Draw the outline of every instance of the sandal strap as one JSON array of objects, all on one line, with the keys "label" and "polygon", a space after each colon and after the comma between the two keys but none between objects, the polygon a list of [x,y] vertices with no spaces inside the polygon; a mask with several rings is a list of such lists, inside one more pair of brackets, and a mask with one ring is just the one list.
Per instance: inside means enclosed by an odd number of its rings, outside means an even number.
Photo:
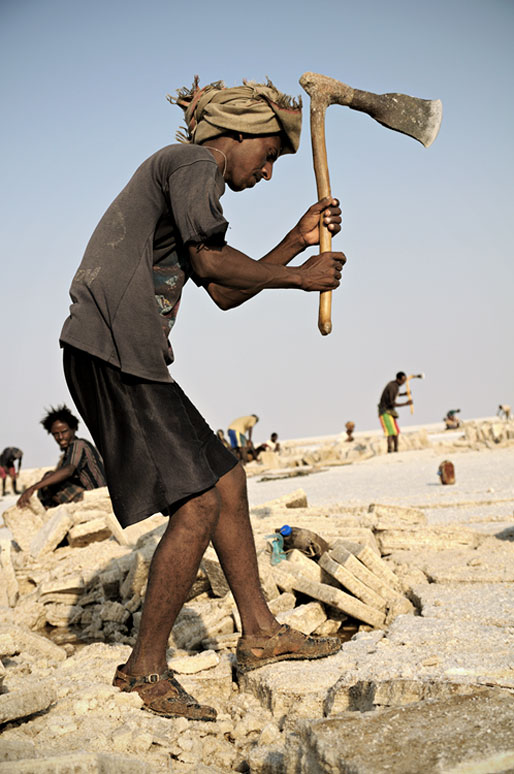
[{"label": "sandal strap", "polygon": [[174,671],[167,669],[162,674],[154,673],[146,675],[131,675],[121,670],[124,665],[119,665],[116,669],[114,681],[123,683],[123,686],[132,689],[140,685],[157,683],[162,680],[174,681]]},{"label": "sandal strap", "polygon": [[242,638],[244,641],[247,648],[262,650],[261,658],[267,658],[276,655],[276,650],[280,643],[280,641],[283,637],[288,635],[292,630],[287,624],[283,624],[273,635],[251,635]]},{"label": "sandal strap", "polygon": [[139,677],[146,683],[153,683],[168,679],[169,678],[174,676],[174,672],[171,670],[167,670],[161,674],[153,673]]}]

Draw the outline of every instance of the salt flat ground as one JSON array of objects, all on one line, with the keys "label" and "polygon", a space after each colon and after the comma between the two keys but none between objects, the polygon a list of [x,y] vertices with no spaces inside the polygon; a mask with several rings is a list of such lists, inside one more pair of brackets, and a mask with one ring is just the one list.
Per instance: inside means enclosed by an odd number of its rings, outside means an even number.
[{"label": "salt flat ground", "polygon": [[[444,458],[438,450],[429,448],[421,451],[406,451],[395,454],[377,456],[351,465],[331,467],[311,474],[262,482],[258,474],[248,480],[250,506],[256,506],[301,488],[306,492],[310,506],[338,504],[345,506],[367,505],[376,502],[422,507],[430,524],[465,523],[480,531],[491,531],[514,524],[514,446],[448,454],[456,468],[456,485],[442,486],[437,475],[439,464]],[[16,502],[16,496],[8,495],[0,500],[0,514]]]},{"label": "salt flat ground", "polygon": [[[436,448],[378,456],[350,465],[327,468],[312,474],[261,482],[259,475],[248,480],[249,501],[252,507],[299,489],[304,489],[311,507],[338,503],[343,506],[368,505],[373,502],[422,507],[430,524],[468,523],[479,531],[494,531],[502,525],[514,524],[514,447],[452,453],[447,457],[454,463],[456,474],[456,485],[442,486],[436,471],[445,457]],[[487,527],[488,521],[494,524],[494,530]]]}]

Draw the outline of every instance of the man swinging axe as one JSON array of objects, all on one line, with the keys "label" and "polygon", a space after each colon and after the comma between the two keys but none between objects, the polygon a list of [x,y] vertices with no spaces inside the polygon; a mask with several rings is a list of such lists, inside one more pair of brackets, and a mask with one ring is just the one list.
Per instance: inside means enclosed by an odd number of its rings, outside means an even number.
[{"label": "man swinging axe", "polygon": [[245,671],[286,659],[309,659],[329,656],[341,648],[338,639],[307,636],[278,623],[267,606],[260,584],[243,467],[210,428],[167,370],[174,357],[167,337],[175,321],[184,284],[190,277],[223,311],[236,307],[267,288],[301,289],[312,293],[337,289],[346,257],[340,252],[325,251],[307,258],[301,266],[287,267],[292,258],[319,243],[320,221],[334,236],[342,228],[339,202],[329,195],[310,207],[278,245],[257,261],[226,244],[227,224],[220,201],[226,185],[239,192],[271,179],[274,164],[280,156],[298,150],[301,124],[301,103],[278,91],[271,82],[226,88],[219,81],[200,89],[196,78],[192,89],[182,89],[172,101],[184,110],[187,130],[182,143],[166,146],[144,161],[104,215],[91,238],[71,287],[72,308],[61,333],[65,373],[70,392],[103,458],[114,511],[124,527],[161,511],[170,519],[153,556],[137,639],[128,660],[117,668],[113,684],[123,691],[137,691],[146,710],[167,717],[214,720],[217,712],[186,693],[166,666],[166,651],[170,631],[194,581],[206,546],[212,541],[240,613],[243,631],[236,650],[238,670]]},{"label": "man swinging axe", "polygon": [[[387,383],[381,394],[378,406],[378,413],[380,422],[385,435],[387,439],[387,453],[398,452],[398,438],[400,431],[397,420],[399,415],[396,409],[405,406],[412,406],[413,402],[411,396],[406,392],[399,392],[400,388],[407,383],[407,376],[405,372],[400,371],[396,374],[396,378]],[[406,397],[409,399],[404,403],[397,403],[397,397]]]}]

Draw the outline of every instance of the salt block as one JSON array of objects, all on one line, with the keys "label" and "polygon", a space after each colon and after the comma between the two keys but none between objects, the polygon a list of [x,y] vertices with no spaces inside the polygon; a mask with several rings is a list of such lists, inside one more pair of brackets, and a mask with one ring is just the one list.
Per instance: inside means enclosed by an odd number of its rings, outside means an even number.
[{"label": "salt block", "polygon": [[478,546],[481,536],[477,533],[466,528],[455,526],[434,526],[430,527],[419,527],[408,530],[404,529],[387,529],[376,532],[382,554],[389,554],[394,551],[405,550],[445,550],[467,546],[474,548]]},{"label": "salt block", "polygon": [[379,577],[362,563],[354,554],[347,550],[343,541],[337,541],[332,549],[329,553],[330,558],[336,561],[343,567],[349,571],[363,583],[375,591],[378,595],[387,600],[397,595],[397,591]]},{"label": "salt block", "polygon": [[77,524],[70,529],[68,535],[68,542],[71,547],[82,547],[94,542],[101,541],[107,539],[111,536],[111,532],[107,525],[104,516],[99,517]]},{"label": "salt block", "polygon": [[0,539],[0,562],[1,582],[7,598],[7,602],[10,607],[14,607],[19,597],[19,587],[11,557],[11,541],[7,539]]},{"label": "salt block", "polygon": [[[372,626],[379,627],[385,623],[385,615],[383,611],[377,610],[361,602],[354,597],[338,589],[323,583],[316,582],[306,579],[294,564],[290,564],[285,570],[281,570],[280,566],[274,567],[275,579],[285,590],[290,591],[294,589],[339,610]],[[280,580],[282,574],[286,576],[284,581]]]},{"label": "salt block", "polygon": [[427,525],[426,517],[423,511],[419,509],[401,506],[372,503],[367,510],[372,516],[375,528],[382,529],[392,527],[398,528],[409,527],[416,525]]},{"label": "salt block", "polygon": [[46,709],[57,699],[57,691],[55,685],[51,682],[44,682],[40,680],[33,680],[31,685],[28,685],[23,689],[0,695],[0,723],[4,723],[29,716]]},{"label": "salt block", "polygon": [[398,589],[399,585],[399,580],[391,569],[384,560],[367,546],[363,546],[356,544],[350,544],[343,540],[343,545],[350,551],[373,573],[384,581],[384,583],[390,586],[394,589]]},{"label": "salt block", "polygon": [[10,739],[8,740],[4,738],[0,742],[0,762],[9,761],[13,761],[21,759],[31,758],[35,757],[35,743],[27,739]]},{"label": "salt block", "polygon": [[306,635],[310,634],[327,620],[327,616],[321,604],[317,602],[311,602],[297,607],[293,609],[279,613],[276,617],[281,624],[286,624]]},{"label": "salt block", "polygon": [[325,553],[319,558],[319,563],[322,568],[331,575],[345,588],[366,604],[379,609],[385,609],[386,605],[386,600],[356,578],[352,573],[337,562],[330,558],[329,554]]},{"label": "salt block", "polygon": [[265,468],[270,469],[277,469],[281,467],[281,460],[279,454],[275,452],[271,451],[262,451],[259,456],[259,460]]},{"label": "salt block", "polygon": [[11,533],[14,540],[20,548],[24,551],[30,550],[31,541],[42,527],[45,521],[41,514],[37,513],[30,507],[20,509],[16,505],[4,511],[2,515],[4,523]]},{"label": "salt block", "polygon": [[130,541],[129,542],[129,538],[125,533],[125,531],[122,527],[116,516],[112,511],[108,511],[105,515],[106,524],[115,540],[121,545],[128,545]]},{"label": "salt block", "polygon": [[209,581],[212,592],[216,597],[224,597],[230,590],[224,573],[217,558],[211,558],[204,556],[201,563],[201,566]]},{"label": "salt block", "polygon": [[307,495],[303,489],[298,489],[290,493],[252,508],[252,514],[260,517],[270,515],[272,514],[273,510],[285,508],[304,508],[308,507]]},{"label": "salt block", "polygon": [[218,665],[198,673],[189,675],[185,674],[180,675],[179,681],[186,691],[195,697],[198,702],[213,706],[217,709],[232,697],[232,664],[230,659],[226,656],[222,656]]},{"label": "salt block", "polygon": [[296,598],[294,594],[290,592],[284,592],[267,604],[270,610],[274,615],[290,610],[292,610],[295,606],[296,602]]},{"label": "salt block", "polygon": [[0,774],[40,774],[121,774],[148,774],[148,762],[130,757],[103,753],[92,753],[78,752],[70,754],[33,759],[13,761],[6,763],[0,763]]},{"label": "salt block", "polygon": [[181,674],[194,674],[206,670],[211,669],[220,663],[220,658],[214,650],[205,650],[193,656],[188,656],[172,658],[169,662],[169,668]]},{"label": "salt block", "polygon": [[[0,654],[11,655],[18,652],[23,654],[41,658],[45,658],[60,662],[66,660],[67,656],[66,651],[54,643],[47,637],[43,636],[32,631],[28,628],[13,624],[0,624]],[[8,644],[11,643],[15,646],[15,650],[8,651]]]},{"label": "salt block", "polygon": [[240,687],[243,691],[252,693],[264,707],[271,711],[275,720],[280,724],[288,717],[294,722],[299,718],[322,718],[324,714],[324,703],[328,692],[338,680],[341,674],[348,670],[349,663],[343,649],[336,654],[326,658],[307,661],[283,661],[256,669],[239,677]]},{"label": "salt block", "polygon": [[303,552],[297,549],[293,549],[287,553],[287,562],[282,565],[286,567],[293,565],[300,569],[305,577],[313,581],[337,587],[339,584],[334,580],[333,576],[328,573],[322,568],[321,564],[305,555]]},{"label": "salt block", "polygon": [[67,506],[61,505],[54,509],[51,516],[33,537],[30,543],[30,552],[34,559],[53,551],[65,537],[73,523],[73,520],[68,511]]},{"label": "salt block", "polygon": [[[421,701],[408,706],[374,710],[374,712],[347,712],[335,718],[301,721],[287,738],[283,772],[287,774],[300,771],[321,773],[326,772],[350,771],[354,774],[373,774],[389,771],[399,774],[418,772],[425,774],[455,774],[505,772],[512,771],[514,764],[514,726],[512,719],[514,700],[507,692],[492,689],[468,695],[458,695],[427,701]],[[309,768],[301,768],[301,760],[309,761]]]}]

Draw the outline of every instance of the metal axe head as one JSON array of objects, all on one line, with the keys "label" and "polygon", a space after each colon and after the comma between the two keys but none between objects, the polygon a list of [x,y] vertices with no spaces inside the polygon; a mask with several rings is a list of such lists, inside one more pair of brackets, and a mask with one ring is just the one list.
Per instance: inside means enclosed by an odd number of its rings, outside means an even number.
[{"label": "metal axe head", "polygon": [[377,94],[352,88],[344,83],[317,73],[307,72],[300,77],[300,83],[311,98],[311,110],[325,110],[330,104],[340,104],[367,114],[386,127],[410,136],[422,143],[425,147],[429,147],[437,136],[442,118],[442,104],[440,100],[425,100],[398,93]]}]

